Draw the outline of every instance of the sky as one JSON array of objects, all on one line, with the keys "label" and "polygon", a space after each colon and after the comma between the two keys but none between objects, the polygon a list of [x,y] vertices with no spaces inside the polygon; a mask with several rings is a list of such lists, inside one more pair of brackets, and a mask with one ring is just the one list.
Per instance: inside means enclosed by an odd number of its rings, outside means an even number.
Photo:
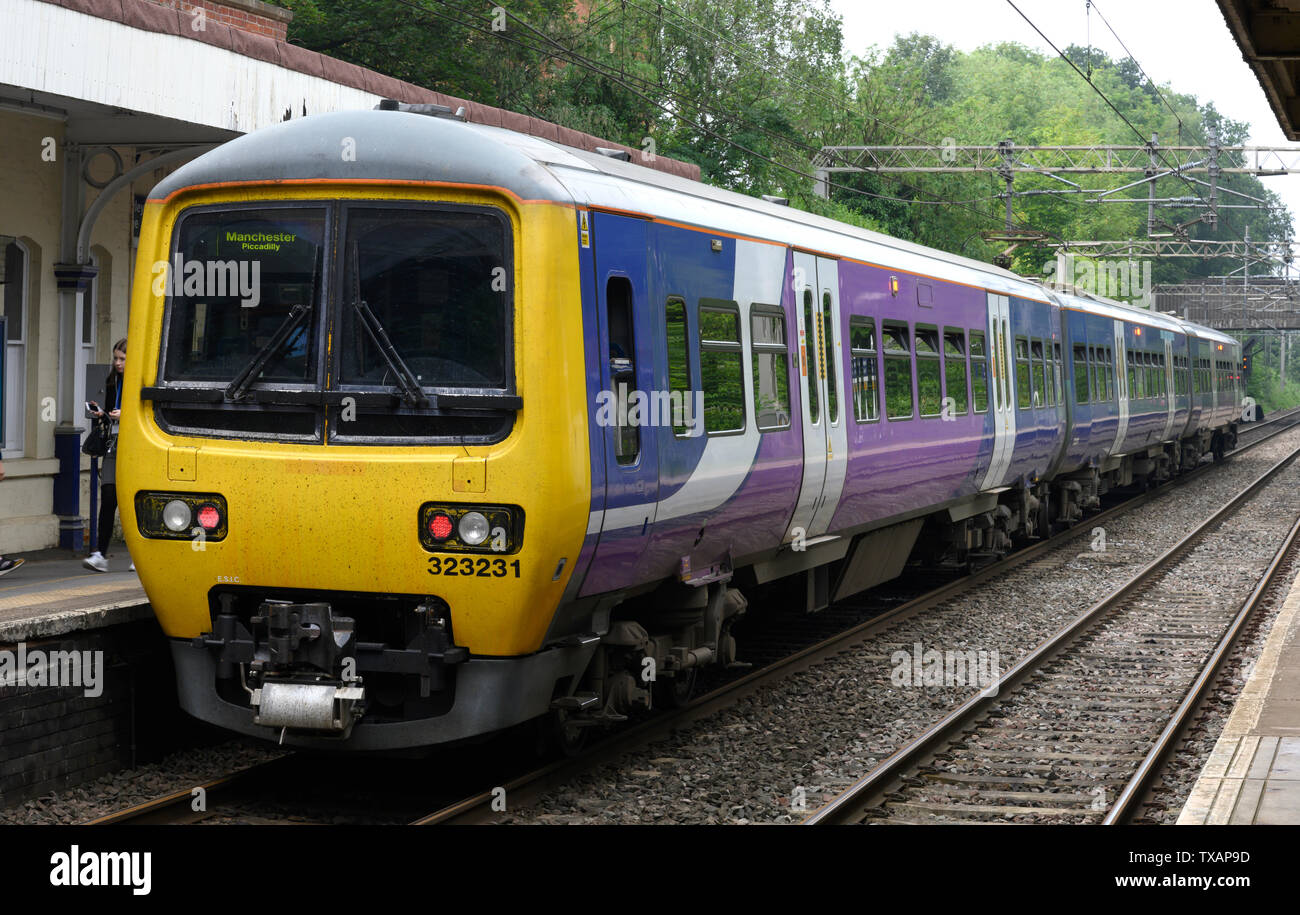
[{"label": "sky", "polygon": [[[1095,0],[1091,31],[1092,45],[1116,59],[1128,56],[1094,11],[1100,10],[1147,74],[1159,85],[1169,85],[1177,92],[1194,94],[1202,103],[1211,99],[1221,115],[1252,125],[1250,145],[1287,146],[1300,151],[1300,145],[1287,142],[1253,70],[1247,65],[1215,0]],[[862,54],[873,43],[883,48],[892,43],[894,36],[915,31],[935,35],[946,43],[967,51],[992,42],[1015,41],[1049,54],[1055,53],[1006,0],[830,0],[831,8],[842,17],[846,53]],[[1016,5],[1059,47],[1089,44],[1086,0],[1015,0]],[[1300,238],[1300,174],[1262,178],[1265,186],[1279,194],[1290,209]],[[1003,138],[988,136],[965,141],[975,146]]]}]

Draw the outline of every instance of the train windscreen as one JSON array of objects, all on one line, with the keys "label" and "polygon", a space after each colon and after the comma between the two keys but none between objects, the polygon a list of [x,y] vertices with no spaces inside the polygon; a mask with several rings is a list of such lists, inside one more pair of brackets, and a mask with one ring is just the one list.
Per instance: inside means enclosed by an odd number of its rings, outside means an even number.
[{"label": "train windscreen", "polygon": [[[267,438],[358,442],[409,439],[471,443],[500,440],[512,425],[513,369],[511,348],[513,285],[509,221],[494,208],[435,204],[314,201],[273,207],[250,204],[194,208],[183,213],[175,231],[170,261],[155,266],[154,293],[166,297],[165,344],[160,361],[160,385],[152,394],[160,423],[172,431],[212,435],[238,433]],[[481,393],[472,406],[441,407],[438,394]]]}]

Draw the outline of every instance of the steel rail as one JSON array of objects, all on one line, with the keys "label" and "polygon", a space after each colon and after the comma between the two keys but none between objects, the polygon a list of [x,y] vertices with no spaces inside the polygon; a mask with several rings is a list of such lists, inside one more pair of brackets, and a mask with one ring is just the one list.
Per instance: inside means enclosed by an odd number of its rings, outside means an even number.
[{"label": "steel rail", "polygon": [[1151,786],[1165,759],[1181,737],[1195,711],[1216,681],[1218,672],[1249,618],[1254,614],[1265,593],[1274,583],[1277,575],[1300,533],[1300,519],[1297,519],[1260,580],[1225,631],[1214,651],[1155,742],[1121,792],[1107,814],[1102,825],[1117,825],[1132,818],[1140,800]]},{"label": "steel rail", "polygon": [[[843,792],[804,820],[804,826],[851,822],[906,771],[950,740],[997,699],[1016,687],[1045,663],[1070,645],[1077,637],[1170,564],[1181,554],[1239,508],[1273,477],[1300,456],[1299,447],[1262,474],[1203,523],[1139,571],[1126,582],[1043,642],[1000,677],[997,683],[972,697],[898,750]],[[1280,430],[1252,444],[1259,444],[1286,430]]]},{"label": "steel rail", "polygon": [[[676,729],[725,709],[768,683],[798,673],[881,632],[892,625],[919,614],[1090,533],[1093,527],[1134,510],[1178,487],[1191,482],[1218,465],[1205,463],[1160,487],[1141,494],[1088,518],[1071,528],[1022,549],[967,576],[955,580],[764,667],[693,700],[682,709],[660,715],[621,731],[576,758],[556,761],[501,785],[511,810],[525,805],[549,788],[564,783],[632,749],[672,733]],[[492,789],[473,795],[414,821],[412,825],[443,825],[485,822],[494,816],[490,805],[501,796]],[[1297,426],[1293,416],[1281,415],[1252,427],[1257,428],[1290,418],[1294,421],[1236,449],[1229,455],[1237,456]]]},{"label": "steel rail", "polygon": [[293,753],[242,768],[191,787],[173,792],[106,814],[84,821],[79,825],[158,824],[176,823],[187,818],[193,813],[189,806],[193,799],[195,790],[203,789],[205,796],[252,780],[250,776],[269,777],[275,769],[286,765],[286,760],[293,758]]}]

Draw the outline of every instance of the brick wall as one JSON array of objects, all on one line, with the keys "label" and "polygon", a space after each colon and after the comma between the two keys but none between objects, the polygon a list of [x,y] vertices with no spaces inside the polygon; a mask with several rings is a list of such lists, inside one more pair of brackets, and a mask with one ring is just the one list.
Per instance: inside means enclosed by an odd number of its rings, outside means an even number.
[{"label": "brick wall", "polygon": [[[90,699],[79,686],[0,686],[0,808],[75,786],[138,763],[153,761],[175,750],[214,739],[211,730],[178,709],[172,664],[166,640],[154,619],[25,643],[28,651],[104,651],[103,693]],[[15,645],[0,645],[5,650],[17,652]]]},{"label": "brick wall", "polygon": [[205,18],[239,30],[280,40],[286,40],[287,26],[293,15],[286,10],[253,0],[230,4],[209,0],[149,0],[154,3],[193,15],[193,9],[203,8]]}]

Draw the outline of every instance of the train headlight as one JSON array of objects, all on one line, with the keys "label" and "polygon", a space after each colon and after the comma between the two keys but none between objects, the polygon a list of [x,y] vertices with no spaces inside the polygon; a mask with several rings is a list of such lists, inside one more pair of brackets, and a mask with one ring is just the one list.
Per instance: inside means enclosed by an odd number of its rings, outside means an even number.
[{"label": "train headlight", "polygon": [[136,493],[134,500],[137,527],[142,536],[152,539],[189,540],[200,537],[207,542],[220,542],[228,533],[228,509],[225,497],[214,493],[198,493],[141,491]]},{"label": "train headlight", "polygon": [[460,539],[465,545],[476,546],[484,542],[488,535],[490,528],[488,520],[480,511],[469,511],[462,516],[457,527]]},{"label": "train headlight", "polygon": [[189,530],[192,517],[191,507],[181,500],[172,500],[165,505],[162,512],[162,520],[167,529],[174,532],[185,532]]},{"label": "train headlight", "polygon": [[519,506],[426,502],[419,509],[419,537],[422,547],[430,553],[453,552],[487,554],[515,554],[521,549],[524,527],[524,511]]}]

